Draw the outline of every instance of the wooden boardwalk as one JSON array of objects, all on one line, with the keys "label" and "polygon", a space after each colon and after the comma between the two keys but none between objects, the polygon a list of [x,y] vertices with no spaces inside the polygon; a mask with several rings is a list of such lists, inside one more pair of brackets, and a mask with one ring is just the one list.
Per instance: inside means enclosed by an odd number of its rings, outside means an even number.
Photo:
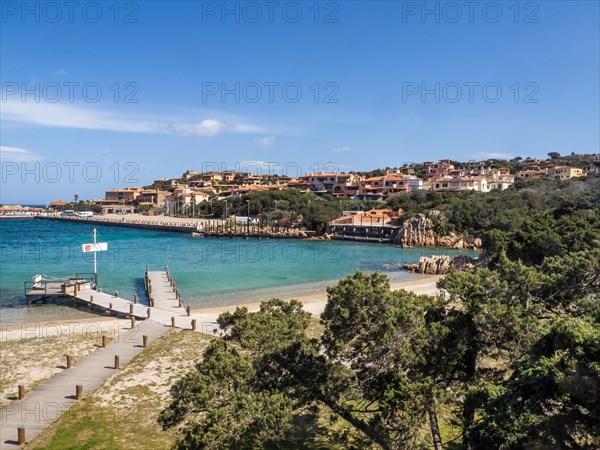
[{"label": "wooden boardwalk", "polygon": [[67,411],[76,403],[76,385],[81,385],[83,389],[83,396],[90,393],[108,378],[115,373],[115,355],[119,356],[119,363],[121,368],[130,361],[143,350],[143,335],[148,336],[148,344],[153,342],[167,332],[170,327],[152,320],[148,320],[139,323],[136,327],[117,337],[104,348],[100,348],[72,367],[59,373],[25,395],[24,400],[15,400],[0,410],[0,450],[18,448],[18,428],[22,426],[25,430],[25,440],[29,442]]}]

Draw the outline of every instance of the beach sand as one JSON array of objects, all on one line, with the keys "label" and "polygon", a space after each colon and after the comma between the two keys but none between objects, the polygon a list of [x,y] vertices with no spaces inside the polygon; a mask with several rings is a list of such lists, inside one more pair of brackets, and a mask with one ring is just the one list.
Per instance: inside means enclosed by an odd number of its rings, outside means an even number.
[{"label": "beach sand", "polygon": [[[394,290],[404,289],[419,294],[425,294],[432,295],[440,292],[435,284],[444,276],[436,275],[422,275],[421,278],[402,281],[395,281],[390,283],[391,288]],[[196,318],[201,323],[215,323],[218,317],[222,312],[233,311],[238,307],[245,306],[250,311],[258,311],[260,308],[261,301],[249,303],[205,308],[197,308],[192,311],[192,318]],[[286,300],[296,299],[302,302],[305,310],[316,316],[320,315],[324,310],[327,300],[327,295],[325,289],[321,292],[291,297],[281,296],[280,298]]]}]

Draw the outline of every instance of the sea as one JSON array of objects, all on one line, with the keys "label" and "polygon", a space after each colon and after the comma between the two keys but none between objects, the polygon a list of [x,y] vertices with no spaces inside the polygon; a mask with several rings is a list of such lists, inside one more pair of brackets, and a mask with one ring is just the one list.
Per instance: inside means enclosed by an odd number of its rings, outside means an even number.
[{"label": "sea", "polygon": [[438,254],[459,254],[459,250],[426,248],[403,248],[390,244],[343,241],[318,241],[283,239],[199,238],[187,234],[99,225],[41,220],[16,220],[0,219],[0,323],[78,318],[91,314],[84,308],[74,308],[69,299],[58,299],[26,307],[25,302],[25,283],[37,274],[58,279],[78,274],[93,272],[93,253],[82,253],[82,244],[93,242],[93,228],[97,229],[97,242],[106,242],[109,250],[97,253],[97,268],[98,286],[106,292],[117,292],[120,297],[131,299],[136,292],[142,303],[147,303],[143,280],[146,265],[152,270],[163,270],[167,264],[185,303],[197,308],[246,303],[277,297],[287,298],[320,292],[357,270],[384,273],[393,281],[415,279],[421,276],[401,269],[401,264],[418,262],[420,257]]}]

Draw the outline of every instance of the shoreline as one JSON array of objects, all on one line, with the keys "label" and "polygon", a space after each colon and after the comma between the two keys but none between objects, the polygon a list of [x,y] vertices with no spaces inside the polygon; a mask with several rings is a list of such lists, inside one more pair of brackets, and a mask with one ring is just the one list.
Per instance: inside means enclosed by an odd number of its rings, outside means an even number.
[{"label": "shoreline", "polygon": [[[4,342],[17,339],[40,338],[68,334],[78,334],[101,333],[109,331],[117,332],[128,327],[129,320],[115,316],[105,316],[89,313],[88,317],[74,318],[51,318],[34,321],[23,321],[7,322],[0,324],[0,342]],[[221,313],[232,312],[239,307],[246,307],[250,312],[258,311],[261,303],[269,298],[258,300],[218,306],[198,307],[192,309],[191,318],[195,318],[202,324],[214,324]],[[436,285],[443,275],[423,275],[417,279],[389,282],[392,290],[404,289],[420,295],[424,294],[433,295],[439,292]],[[277,298],[287,301],[295,299],[302,303],[304,310],[316,316],[320,315],[323,311],[327,302],[327,294],[325,289],[318,292],[299,295],[282,295]],[[200,330],[209,329],[201,326]]]},{"label": "shoreline", "polygon": [[[391,290],[397,290],[404,289],[420,295],[425,294],[430,295],[434,295],[440,291],[437,288],[437,283],[444,275],[421,275],[418,279],[414,279],[390,282],[390,286]],[[250,312],[258,311],[262,301],[253,301],[235,304],[192,309],[192,315],[204,319],[216,319],[221,313],[229,311],[232,312],[238,307],[247,307]],[[304,310],[309,312],[314,315],[320,315],[323,311],[327,302],[327,292],[324,290],[319,292],[297,296],[281,296],[280,299],[288,301],[294,299],[300,301],[303,305]]]},{"label": "shoreline", "polygon": [[[91,313],[86,313],[90,316],[78,318],[52,318],[30,321],[23,321],[5,322],[0,324],[0,342],[15,339],[36,338],[59,335],[66,333],[95,333],[121,329],[129,324],[129,320],[115,316],[107,316]],[[258,311],[262,302],[271,298],[264,299],[217,306],[191,308],[191,318],[196,318],[201,323],[211,324],[215,322],[221,313],[232,312],[239,307],[246,307],[250,312]],[[444,276],[440,275],[423,275],[417,279],[389,282],[392,290],[404,289],[420,295],[424,294],[433,295],[439,292],[435,284]],[[325,289],[318,292],[299,295],[282,295],[277,298],[287,301],[294,299],[300,301],[303,305],[304,310],[318,316],[322,313],[327,302],[327,294]]]}]

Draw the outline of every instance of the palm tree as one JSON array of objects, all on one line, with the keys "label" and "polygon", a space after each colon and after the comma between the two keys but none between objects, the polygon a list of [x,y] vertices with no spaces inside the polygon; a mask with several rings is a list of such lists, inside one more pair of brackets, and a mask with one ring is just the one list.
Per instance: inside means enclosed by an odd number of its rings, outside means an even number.
[{"label": "palm tree", "polygon": [[79,199],[79,195],[77,194],[75,194],[74,197],[74,203],[77,203]]}]

